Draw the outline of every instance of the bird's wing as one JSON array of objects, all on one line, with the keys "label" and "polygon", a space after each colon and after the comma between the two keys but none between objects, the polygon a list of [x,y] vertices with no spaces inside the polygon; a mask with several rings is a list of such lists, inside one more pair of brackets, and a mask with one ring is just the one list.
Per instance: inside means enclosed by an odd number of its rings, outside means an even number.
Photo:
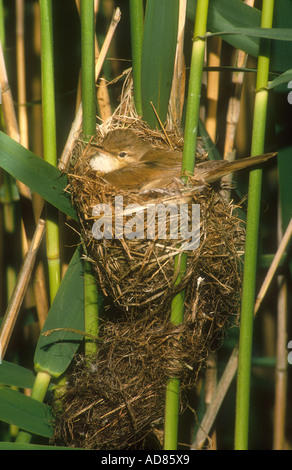
[{"label": "bird's wing", "polygon": [[171,182],[175,176],[179,176],[180,172],[180,164],[173,166],[165,166],[159,162],[149,161],[141,161],[131,165],[106,174],[103,177],[107,182],[120,189],[149,189],[163,187]]},{"label": "bird's wing", "polygon": [[154,162],[158,165],[161,164],[169,166],[175,166],[180,165],[181,167],[182,158],[182,154],[180,151],[168,150],[162,150],[152,149],[148,151],[147,151],[140,160],[140,162]]},{"label": "bird's wing", "polygon": [[195,168],[195,175],[202,179],[208,183],[214,182],[226,175],[232,172],[235,172],[242,169],[262,163],[277,155],[277,153],[269,153],[265,154],[243,158],[236,160],[230,162],[226,160],[214,161],[209,161],[197,164]]}]

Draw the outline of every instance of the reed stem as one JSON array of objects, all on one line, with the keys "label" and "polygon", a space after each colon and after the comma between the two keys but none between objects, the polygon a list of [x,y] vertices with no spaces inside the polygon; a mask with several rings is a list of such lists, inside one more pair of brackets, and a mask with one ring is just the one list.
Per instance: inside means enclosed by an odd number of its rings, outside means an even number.
[{"label": "reed stem", "polygon": [[[249,420],[250,390],[250,384],[252,349],[254,308],[257,266],[258,240],[262,175],[262,169],[255,169],[250,172],[248,199],[246,234],[245,254],[243,278],[241,313],[239,348],[236,402],[235,437],[235,450],[246,450],[248,446]],[[268,98],[268,92],[265,88],[268,84],[269,62],[269,49],[266,41],[262,46],[258,60],[258,66],[253,126],[251,153],[253,155],[264,153],[265,134]],[[272,28],[274,0],[263,0],[261,27],[266,28]]]},{"label": "reed stem", "polygon": [[209,1],[197,0],[196,16],[194,30],[189,86],[186,112],[185,135],[183,152],[182,173],[193,173],[195,164],[196,145],[198,133],[200,100],[205,48],[205,38]]},{"label": "reed stem", "polygon": [[[204,60],[205,40],[199,37],[204,36],[206,32],[207,17],[208,9],[208,1],[204,0],[198,0],[197,4],[196,17],[194,29],[194,40],[192,54],[188,97],[187,102],[184,148],[183,153],[182,172],[193,172],[195,163],[195,159],[197,136],[199,121],[199,111],[201,91],[201,84]],[[180,382],[178,378],[174,377],[168,381],[166,392],[165,418],[164,435],[164,450],[176,450],[177,444],[179,401],[179,394]],[[174,297],[171,307],[171,316],[170,321],[175,324],[179,324],[183,321],[184,313],[184,303],[185,293],[182,291]],[[184,252],[181,257],[177,256],[175,259],[175,271],[179,266],[179,272],[174,284],[179,283],[185,274],[187,260],[187,256]]]},{"label": "reed stem", "polygon": [[[94,8],[94,0],[81,0],[80,16],[81,18],[81,38],[82,42],[81,47],[82,52],[81,59],[81,74],[82,80],[81,84],[82,96],[83,122],[83,133],[86,140],[90,140],[90,138],[96,134],[96,101],[95,78],[95,31]],[[86,332],[96,336],[98,329],[98,295],[97,286],[93,276],[90,263],[84,260],[84,289],[85,329]],[[85,345],[85,352],[89,357],[96,352],[96,344],[90,340],[86,340]]]},{"label": "reed stem", "polygon": [[[40,0],[41,39],[41,54],[42,76],[42,104],[43,126],[43,146],[44,160],[54,166],[57,166],[56,131],[55,104],[54,73],[53,45],[52,16],[52,5],[51,0]],[[58,210],[46,203],[46,232],[47,254],[49,275],[50,301],[52,302],[60,285],[61,279],[59,243]]]},{"label": "reed stem", "polygon": [[[50,382],[51,376],[47,372],[43,371],[37,373],[37,375],[35,381],[34,386],[32,390],[31,397],[32,398],[38,401],[43,402]],[[17,436],[15,442],[20,443],[28,443],[30,442],[32,437],[31,433],[24,431],[20,430],[22,431],[19,431]]]},{"label": "reed stem", "polygon": [[95,43],[94,24],[95,26],[94,17],[94,0],[81,0],[81,7],[80,11],[81,21],[81,55],[82,95],[83,117],[83,130],[84,136],[88,139],[96,134],[96,102],[95,79]]}]

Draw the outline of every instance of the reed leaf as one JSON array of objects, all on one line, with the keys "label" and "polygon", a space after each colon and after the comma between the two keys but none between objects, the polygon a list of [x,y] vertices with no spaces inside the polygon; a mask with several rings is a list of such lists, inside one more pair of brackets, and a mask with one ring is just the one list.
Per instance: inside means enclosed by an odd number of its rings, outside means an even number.
[{"label": "reed leaf", "polygon": [[0,386],[0,419],[5,422],[18,426],[27,431],[47,438],[51,437],[53,431],[51,425],[52,419],[53,419],[50,407],[48,405],[39,402],[28,397],[22,393],[4,386]]},{"label": "reed leaf", "polygon": [[41,196],[48,202],[77,221],[77,214],[71,203],[70,196],[65,191],[67,184],[67,175],[63,173],[59,170],[19,144],[2,132],[0,132],[0,145],[1,149],[0,156],[0,167],[6,171],[16,179],[22,182],[29,187],[32,191],[37,193]]},{"label": "reed leaf", "polygon": [[3,450],[9,450],[13,451],[18,450],[26,450],[30,451],[34,450],[38,451],[42,450],[46,451],[55,450],[67,450],[71,451],[78,450],[84,450],[84,449],[68,447],[57,446],[53,446],[37,444],[20,443],[8,442],[0,442],[0,451]]},{"label": "reed leaf", "polygon": [[[54,377],[59,377],[67,368],[80,344],[82,337],[83,336],[73,331],[84,331],[84,303],[83,280],[83,267],[81,259],[81,247],[79,247],[72,258],[49,312],[37,345],[34,358],[35,368],[37,370],[45,371]],[[43,335],[47,331],[53,332],[47,336]],[[59,331],[52,331],[59,329]]]},{"label": "reed leaf", "polygon": [[[75,252],[68,267],[60,287],[57,292],[49,312],[41,334],[39,338],[35,352],[34,363],[37,374],[31,393],[31,400],[42,402],[48,389],[51,377],[59,377],[67,368],[71,362],[83,336],[80,332],[84,330],[83,284],[82,279],[83,268],[81,258],[81,248],[79,247]],[[16,440],[19,443],[29,443],[32,437],[30,429],[20,426],[22,428],[18,433]],[[44,337],[43,333],[50,331],[52,333]]]},{"label": "reed leaf", "polygon": [[2,360],[0,368],[0,383],[4,385],[8,385],[17,387],[22,388],[32,388],[35,378],[34,373],[30,370],[17,364]]},{"label": "reed leaf", "polygon": [[[259,27],[260,25],[261,15],[259,10],[250,7],[240,0],[210,0],[207,25],[207,30],[213,33],[217,33],[221,31],[230,31],[231,29],[240,28]],[[224,40],[235,48],[240,49],[246,52],[250,55],[257,57],[259,53],[259,39],[255,37],[233,35],[224,36]],[[187,11],[187,16],[194,21],[197,0],[188,0]]]},{"label": "reed leaf", "polygon": [[[273,80],[268,83],[268,89],[272,89],[277,87],[281,85],[285,85],[286,84],[292,80],[292,69],[288,69],[290,70],[287,70],[283,73],[277,77]],[[287,84],[286,87],[285,92],[287,92]],[[289,88],[288,92],[290,90],[290,86]],[[288,102],[288,98],[287,96],[287,100]]]},{"label": "reed leaf", "polygon": [[141,86],[142,98],[143,119],[148,122],[151,127],[159,127],[151,103],[152,102],[157,113],[162,123],[166,120],[171,90],[177,40],[178,20],[178,14],[179,4],[178,0],[161,0],[158,2],[154,0],[148,0],[145,15],[142,54],[141,78],[142,82]]},{"label": "reed leaf", "polygon": [[285,41],[292,41],[292,33],[291,29],[285,28],[229,28],[231,29],[226,31],[224,30],[214,33],[209,33],[205,36],[209,37],[214,36],[219,36],[223,37],[225,36],[232,35],[249,36],[258,38]]},{"label": "reed leaf", "polygon": [[142,116],[142,104],[141,81],[141,75],[142,53],[143,35],[144,21],[143,0],[130,0],[129,6],[130,8],[131,36],[132,62],[133,78],[133,82],[134,100],[136,109],[138,114]]}]

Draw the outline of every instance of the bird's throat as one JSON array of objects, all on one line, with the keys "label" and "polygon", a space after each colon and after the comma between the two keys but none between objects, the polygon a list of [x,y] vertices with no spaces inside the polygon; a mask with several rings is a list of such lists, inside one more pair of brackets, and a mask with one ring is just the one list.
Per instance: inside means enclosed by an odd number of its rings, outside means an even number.
[{"label": "bird's throat", "polygon": [[118,159],[113,156],[108,155],[110,154],[104,154],[100,151],[98,154],[93,157],[90,161],[90,165],[91,167],[94,171],[98,171],[104,173],[108,173],[116,170],[120,168],[120,165]]}]

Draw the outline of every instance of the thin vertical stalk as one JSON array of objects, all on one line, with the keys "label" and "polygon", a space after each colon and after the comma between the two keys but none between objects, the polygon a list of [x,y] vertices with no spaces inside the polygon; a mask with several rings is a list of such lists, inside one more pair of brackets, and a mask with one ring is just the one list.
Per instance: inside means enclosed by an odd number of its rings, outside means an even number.
[{"label": "thin vertical stalk", "polygon": [[31,274],[33,269],[35,258],[44,234],[44,229],[45,223],[41,218],[37,228],[35,232],[27,253],[23,261],[15,286],[11,295],[9,303],[0,328],[0,342],[2,350],[2,357],[4,356],[16,322],[20,308],[22,304]]},{"label": "thin vertical stalk", "polygon": [[[235,450],[244,450],[248,448],[249,415],[250,393],[250,383],[252,348],[254,307],[257,264],[259,221],[260,213],[260,204],[262,177],[262,169],[255,169],[250,172],[248,199],[246,234],[245,254],[243,280],[241,312],[239,347],[239,356],[237,380],[236,405],[235,434]],[[268,98],[268,92],[266,89],[268,83],[269,63],[269,50],[261,49],[258,61],[258,66],[253,126],[251,153],[253,155],[264,153],[265,134]],[[274,0],[264,0],[262,7],[261,27],[271,28],[273,20]]]},{"label": "thin vertical stalk", "polygon": [[[100,82],[97,86],[97,107],[99,111],[101,120],[104,121],[110,117],[112,113],[109,95],[106,84]],[[82,99],[81,84],[81,72],[79,75],[77,91],[76,106],[76,112],[78,112],[79,105]],[[96,34],[95,35],[95,65],[99,60],[99,58],[101,53],[98,42]],[[94,11],[95,19],[98,12],[99,5],[99,1],[95,1],[95,9]],[[96,71],[95,73],[96,85],[100,77],[100,70]],[[78,11],[80,16],[80,0],[75,0]]]},{"label": "thin vertical stalk", "polygon": [[278,319],[277,324],[277,341],[275,381],[275,398],[274,421],[273,450],[284,450],[285,440],[285,428],[287,404],[287,322],[288,300],[288,292],[287,281],[284,276],[278,276],[278,311],[277,315]]},{"label": "thin vertical stalk", "polygon": [[[277,280],[278,282],[278,297],[277,320],[276,358],[275,383],[275,397],[274,420],[273,450],[284,450],[285,438],[286,411],[287,407],[287,333],[288,311],[288,289],[287,280],[284,275],[279,275]],[[278,241],[280,242],[283,236],[282,229],[282,220],[280,203],[278,203]]]},{"label": "thin vertical stalk", "polygon": [[[50,381],[51,377],[48,373],[44,371],[40,371],[37,375],[34,384],[31,394],[31,398],[41,402],[44,400]],[[31,433],[26,431],[20,430],[17,435],[15,442],[20,443],[30,443],[32,437]]]},{"label": "thin vertical stalk", "polygon": [[201,87],[205,48],[205,38],[209,1],[199,0],[197,2],[196,17],[194,31],[191,65],[187,103],[185,130],[185,138],[183,152],[182,173],[187,172],[193,173],[195,164],[195,152],[198,133],[200,100],[201,94]]},{"label": "thin vertical stalk", "polygon": [[[232,73],[232,90],[228,105],[228,108],[226,122],[226,134],[224,148],[224,159],[233,160],[235,157],[234,145],[237,126],[239,120],[240,108],[240,101],[243,83],[244,76],[244,72],[239,70]],[[248,56],[245,52],[241,50],[237,50],[236,53],[235,66],[240,69],[246,66]],[[244,0],[244,2],[251,7],[255,6],[254,5],[254,0]],[[231,173],[227,180],[230,182],[232,181],[232,175]]]},{"label": "thin vertical stalk", "polygon": [[40,0],[40,14],[41,36],[41,40],[42,90],[43,122],[44,157],[47,162],[54,166],[57,166],[56,135],[55,104],[54,73],[53,44],[52,11],[52,4],[51,0]]},{"label": "thin vertical stalk", "polygon": [[139,115],[142,115],[142,106],[141,83],[141,65],[142,53],[143,31],[144,16],[143,7],[143,0],[130,0],[129,7],[130,5],[130,13],[131,35],[132,59],[133,81],[134,99],[136,110]]},{"label": "thin vertical stalk", "polygon": [[[7,134],[19,141],[19,136],[18,125],[15,113],[12,96],[8,81],[4,55],[2,47],[2,40],[5,41],[5,31],[3,5],[1,1],[1,21],[0,32],[1,36],[0,51],[0,77],[1,99],[1,118],[6,129]],[[19,242],[19,225],[16,213],[16,202],[19,197],[14,178],[9,174],[2,170],[2,184],[3,193],[1,197],[1,202],[3,206],[3,233],[2,242],[5,247],[5,240],[14,240],[15,244]],[[10,300],[17,278],[16,265],[16,260],[20,253],[14,250],[13,257],[11,257],[5,267],[6,289],[6,298]]]},{"label": "thin vertical stalk", "polygon": [[[38,105],[41,95],[41,78],[39,74],[35,74],[32,78],[31,89],[31,97],[35,104],[34,105],[32,111],[33,132],[31,138],[30,146],[34,153],[38,155],[42,155],[43,142],[43,138],[42,131],[40,123],[41,123],[42,108],[41,101]],[[40,15],[40,7],[39,2],[34,2],[32,5],[33,23],[32,42],[33,52],[36,59],[38,61],[41,55],[41,38]],[[38,205],[42,207],[42,201],[40,196],[38,200]]]},{"label": "thin vertical stalk", "polygon": [[[216,352],[211,352],[208,356],[207,362],[207,366],[205,374],[204,391],[204,397],[205,407],[208,408],[215,394],[217,385],[217,356]],[[217,436],[216,429],[214,429],[211,437],[212,445],[212,450],[216,450],[217,446]]]},{"label": "thin vertical stalk", "polygon": [[[18,120],[19,126],[20,142],[24,147],[29,148],[28,125],[28,121],[26,101],[26,77],[25,54],[24,21],[25,21],[24,0],[16,0],[16,44],[17,66],[18,109]],[[36,265],[33,283],[33,289],[40,328],[42,328],[48,309],[48,303],[45,278],[45,272],[42,260],[39,260]],[[36,194],[32,194],[32,203],[35,220],[38,221],[39,202],[42,202],[40,196]],[[23,245],[26,241],[24,236]],[[27,251],[23,248],[24,253]]]},{"label": "thin vertical stalk", "polygon": [[1,102],[1,107],[3,115],[5,128],[8,135],[14,140],[18,142],[20,141],[19,130],[16,116],[14,107],[12,95],[8,79],[2,45],[0,42],[0,72]]},{"label": "thin vertical stalk", "polygon": [[[121,12],[119,8],[116,8],[113,13],[110,25],[102,46],[100,52],[96,35],[95,38],[95,82],[97,83],[100,77],[101,72],[101,68],[104,63],[106,56],[108,50],[117,26],[121,18]],[[112,113],[109,94],[106,85],[101,84],[101,79],[97,88],[97,101],[99,109],[100,114],[100,118],[104,121],[110,117]]]},{"label": "thin vertical stalk", "polygon": [[[166,388],[165,411],[164,438],[164,450],[175,450],[177,447],[178,427],[179,417],[179,406],[180,384],[180,380],[175,377],[171,377],[168,382]],[[183,321],[184,313],[184,308],[185,292],[182,291],[174,297],[171,306],[171,316],[170,321],[174,324],[179,324]],[[176,286],[181,281],[184,275],[186,268],[187,257],[183,253],[182,257],[175,257],[175,273],[179,268],[179,272],[175,281]]]},{"label": "thin vertical stalk", "polygon": [[25,64],[24,31],[24,0],[16,0],[16,41],[17,63],[17,74],[18,96],[18,117],[20,137],[20,142],[24,147],[28,148],[28,124],[26,102],[26,82],[25,73],[26,69]]},{"label": "thin vertical stalk", "polygon": [[[241,103],[241,98],[244,75],[243,71],[237,71],[232,73],[232,91],[229,100],[226,121],[226,132],[224,148],[224,159],[231,161],[235,160],[236,153],[234,146],[236,131],[239,119]],[[247,61],[247,54],[243,51],[237,49],[236,54],[235,66],[239,68],[244,67]],[[231,193],[230,189],[224,189],[223,192],[224,199],[228,202],[230,199]],[[230,187],[232,187],[233,174],[231,173],[226,176],[226,182],[228,182]]]},{"label": "thin vertical stalk", "polygon": [[[219,91],[219,87],[220,73],[212,71],[207,73],[207,112],[205,122],[205,126],[208,133],[213,142],[217,141],[216,140],[217,120],[217,114]],[[220,57],[222,41],[221,38],[215,37],[211,39],[208,49],[208,67],[220,67]]]},{"label": "thin vertical stalk", "polygon": [[[81,26],[81,75],[82,79],[81,83],[82,99],[83,121],[83,133],[87,141],[96,134],[96,102],[95,79],[95,32],[94,9],[94,0],[81,0],[80,8]],[[85,331],[93,335],[97,335],[98,327],[98,295],[97,286],[93,275],[91,266],[89,262],[85,260],[84,265],[84,272],[85,326]],[[96,344],[89,340],[85,342],[85,354],[89,357],[96,352]]]},{"label": "thin vertical stalk", "polygon": [[[55,106],[54,72],[53,47],[52,14],[52,5],[51,0],[40,0],[41,40],[41,56],[42,96],[43,134],[43,146],[44,160],[54,166],[57,166],[56,131]],[[46,203],[46,233],[47,253],[49,276],[50,300],[52,303],[61,282],[59,243],[58,211],[50,205]]]},{"label": "thin vertical stalk", "polygon": [[96,104],[95,81],[95,53],[94,30],[94,0],[81,0],[81,7],[80,11],[81,19],[81,67],[82,83],[81,87],[82,93],[83,121],[83,132],[87,139],[96,134],[96,129]]},{"label": "thin vertical stalk", "polygon": [[2,44],[3,48],[5,45],[5,26],[4,15],[4,11],[3,0],[0,0],[0,40]]},{"label": "thin vertical stalk", "polygon": [[171,108],[172,120],[175,125],[181,123],[181,119],[183,110],[184,97],[185,91],[185,72],[184,49],[184,42],[185,28],[186,16],[187,0],[180,0],[179,5],[179,11],[178,32],[176,53],[172,86],[171,95]]},{"label": "thin vertical stalk", "polygon": [[[198,0],[197,4],[196,17],[194,29],[194,40],[192,54],[188,96],[187,103],[185,134],[185,139],[183,153],[182,172],[193,172],[195,163],[195,151],[198,131],[202,73],[203,69],[205,46],[205,39],[202,37],[206,34],[206,29],[208,9],[209,2],[205,0]],[[166,392],[165,418],[164,435],[164,448],[167,450],[175,450],[177,446],[179,395],[180,381],[175,376],[168,381]],[[172,302],[171,309],[171,323],[178,324],[183,321],[184,313],[184,303],[185,293],[183,291],[176,295]],[[179,283],[185,273],[187,260],[187,256],[184,252],[181,256],[177,256],[175,260],[175,272],[178,271],[177,277],[174,283]]]}]

